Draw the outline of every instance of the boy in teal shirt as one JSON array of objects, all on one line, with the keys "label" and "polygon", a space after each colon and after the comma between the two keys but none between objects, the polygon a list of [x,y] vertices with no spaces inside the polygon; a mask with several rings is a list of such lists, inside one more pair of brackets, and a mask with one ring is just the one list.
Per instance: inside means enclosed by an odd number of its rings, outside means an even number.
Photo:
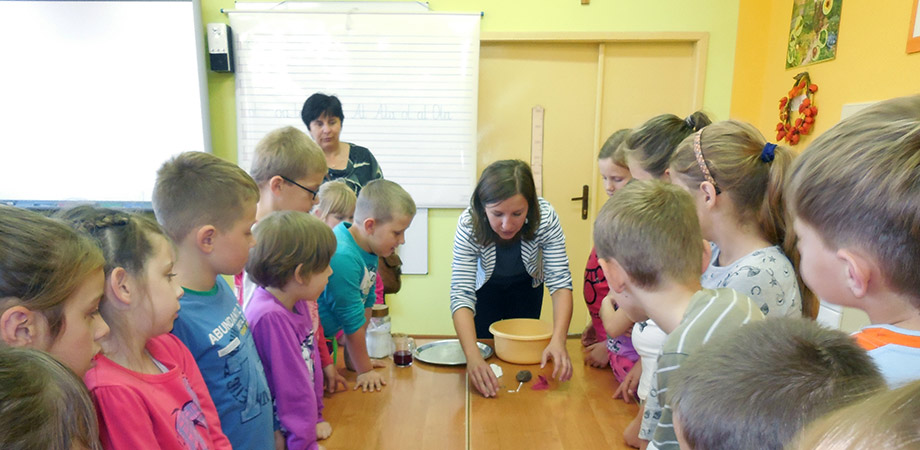
[{"label": "boy in teal shirt", "polygon": [[331,338],[340,330],[344,330],[345,336],[346,355],[358,373],[355,389],[360,387],[364,391],[378,391],[386,384],[381,375],[375,371],[368,355],[365,339],[365,332],[370,310],[376,299],[375,288],[378,258],[390,256],[398,246],[405,242],[404,235],[416,212],[416,206],[410,195],[399,184],[386,180],[374,180],[363,187],[357,199],[353,224],[345,222],[339,224],[333,230],[337,240],[337,247],[330,264],[333,271],[325,292],[318,300],[320,318],[327,338]]}]

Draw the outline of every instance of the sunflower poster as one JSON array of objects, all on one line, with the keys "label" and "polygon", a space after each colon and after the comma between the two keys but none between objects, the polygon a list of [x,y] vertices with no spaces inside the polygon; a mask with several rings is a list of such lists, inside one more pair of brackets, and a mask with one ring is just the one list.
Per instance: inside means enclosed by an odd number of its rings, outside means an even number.
[{"label": "sunflower poster", "polygon": [[793,0],[793,6],[786,60],[786,69],[834,59],[836,52],[842,0]]}]

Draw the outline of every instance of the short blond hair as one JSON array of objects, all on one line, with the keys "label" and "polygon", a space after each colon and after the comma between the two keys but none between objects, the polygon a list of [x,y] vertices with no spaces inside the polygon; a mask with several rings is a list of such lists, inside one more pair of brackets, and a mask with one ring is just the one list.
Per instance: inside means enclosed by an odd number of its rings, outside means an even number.
[{"label": "short blond hair", "polygon": [[383,179],[378,179],[370,182],[363,187],[357,198],[354,217],[356,223],[360,223],[369,218],[375,219],[378,224],[384,224],[391,221],[397,216],[413,217],[416,212],[416,205],[410,194],[397,183]]},{"label": "short blond hair", "polygon": [[842,121],[820,136],[799,156],[792,171],[787,194],[789,207],[796,217],[813,227],[828,247],[835,249],[850,247],[864,251],[873,257],[883,276],[894,291],[911,297],[914,308],[920,308],[920,279],[914,270],[920,266],[920,95],[888,100],[869,107]]},{"label": "short blond hair", "polygon": [[319,189],[318,196],[319,201],[317,208],[320,212],[320,219],[324,221],[329,214],[338,214],[348,216],[353,216],[355,211],[357,198],[354,192],[344,181],[339,179],[323,183]]},{"label": "short blond hair", "polygon": [[257,184],[261,186],[275,176],[281,176],[292,180],[296,180],[319,173],[325,174],[328,169],[324,154],[321,149],[307,134],[296,128],[288,126],[273,130],[264,136],[257,144],[250,173]]},{"label": "short blond hair", "polygon": [[806,428],[786,450],[834,450],[857,449],[915,449],[920,441],[920,427],[917,422],[920,415],[920,379],[897,389],[880,393],[827,415]]},{"label": "short blond hair", "polygon": [[210,224],[221,230],[230,229],[242,216],[247,206],[257,204],[259,197],[259,188],[251,177],[237,165],[223,160],[211,154],[202,152],[185,152],[174,157],[163,164],[158,171],[152,198],[153,207],[156,218],[175,243],[180,244],[187,235],[199,226]]},{"label": "short blond hair", "polygon": [[47,320],[52,338],[57,338],[65,325],[63,312],[66,300],[70,298],[91,275],[103,269],[105,262],[102,252],[90,238],[79,233],[62,222],[45,217],[37,213],[14,207],[0,205],[0,313],[11,307],[20,305],[32,311],[40,312]]},{"label": "short blond hair", "polygon": [[635,181],[618,190],[606,202],[595,221],[594,238],[598,258],[615,259],[637,285],[644,288],[657,288],[663,281],[674,281],[680,283],[698,282],[702,269],[702,235],[694,204],[690,194],[678,187],[657,180]]},{"label": "short blond hair", "polygon": [[263,287],[281,288],[290,281],[298,265],[303,264],[300,275],[306,277],[323,271],[329,264],[336,247],[336,239],[331,228],[310,213],[288,210],[274,212],[259,221],[254,230],[257,244],[252,249],[246,265],[246,271],[253,282]]}]

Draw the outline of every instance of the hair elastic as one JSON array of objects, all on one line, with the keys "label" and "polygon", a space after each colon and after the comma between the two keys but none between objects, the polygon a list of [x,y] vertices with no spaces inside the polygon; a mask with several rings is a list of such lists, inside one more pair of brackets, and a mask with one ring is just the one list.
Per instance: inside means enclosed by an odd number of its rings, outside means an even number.
[{"label": "hair elastic", "polygon": [[692,116],[689,116],[684,119],[685,124],[691,129],[691,130],[695,128],[694,120],[693,120]]},{"label": "hair elastic", "polygon": [[713,177],[703,156],[701,148],[701,135],[702,129],[695,134],[693,148],[697,162],[704,177],[704,178],[714,186],[717,194],[721,194],[721,191]]},{"label": "hair elastic", "polygon": [[775,157],[775,149],[778,145],[776,144],[768,142],[764,145],[760,158],[764,163],[769,163],[773,161]]}]

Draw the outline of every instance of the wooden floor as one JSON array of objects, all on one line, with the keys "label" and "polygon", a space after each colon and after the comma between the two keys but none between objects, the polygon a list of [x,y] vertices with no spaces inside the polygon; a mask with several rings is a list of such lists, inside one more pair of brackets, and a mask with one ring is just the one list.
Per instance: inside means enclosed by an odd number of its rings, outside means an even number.
[{"label": "wooden floor", "polygon": [[[595,369],[584,365],[579,340],[571,339],[567,344],[574,366],[573,380],[565,383],[550,382],[550,390],[538,391],[531,390],[532,381],[524,385],[518,393],[506,392],[517,387],[514,377],[518,370],[529,369],[536,378],[541,373],[549,379],[552,372],[551,364],[541,370],[538,365],[520,366],[505,362],[493,356],[489,361],[502,367],[504,374],[500,381],[503,385],[497,398],[485,399],[467,384],[464,368],[436,366],[416,361],[412,367],[400,368],[387,361],[388,367],[382,369],[388,384],[380,393],[364,393],[357,391],[339,392],[325,399],[324,417],[333,427],[332,437],[319,443],[329,450],[348,449],[436,449],[441,450],[468,449],[483,450],[544,449],[627,449],[622,437],[623,430],[637,412],[637,407],[611,398],[617,384],[610,369]],[[345,375],[351,388],[356,374],[349,372]]]}]

